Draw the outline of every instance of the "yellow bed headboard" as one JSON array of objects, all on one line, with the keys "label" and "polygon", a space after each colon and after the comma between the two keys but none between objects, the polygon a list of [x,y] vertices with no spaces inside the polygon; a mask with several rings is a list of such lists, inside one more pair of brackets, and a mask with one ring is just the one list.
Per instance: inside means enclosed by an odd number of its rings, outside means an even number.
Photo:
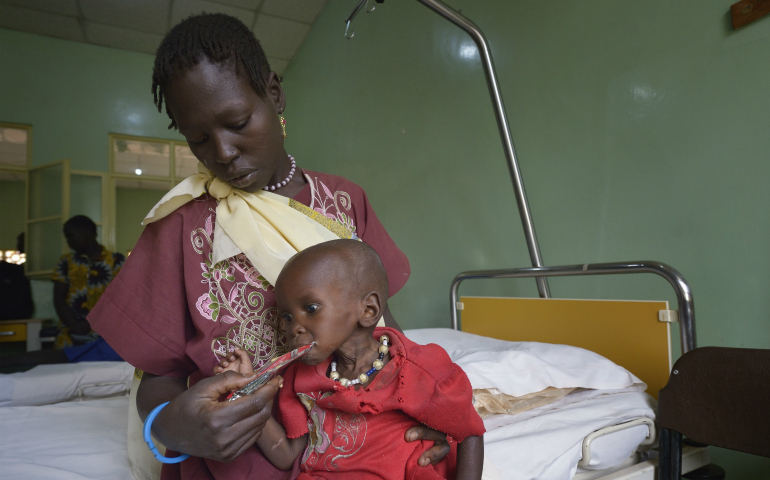
[{"label": "yellow bed headboard", "polygon": [[659,311],[669,309],[668,302],[658,301],[578,300],[523,298],[462,297],[461,327],[464,332],[511,341],[529,341],[570,345],[590,350],[603,356],[633,373],[648,385],[647,393],[656,398],[659,392],[667,383],[671,367],[671,346],[670,323],[659,321]]}]

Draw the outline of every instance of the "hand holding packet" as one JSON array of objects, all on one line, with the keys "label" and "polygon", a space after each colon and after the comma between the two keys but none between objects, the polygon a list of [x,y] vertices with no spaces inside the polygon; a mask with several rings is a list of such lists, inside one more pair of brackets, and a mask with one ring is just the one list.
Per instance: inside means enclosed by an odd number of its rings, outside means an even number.
[{"label": "hand holding packet", "polygon": [[239,398],[253,393],[270,380],[277,375],[280,370],[291,363],[307,354],[315,342],[308,345],[302,346],[283,355],[274,359],[271,363],[265,365],[256,372],[257,377],[243,388],[232,392],[225,398],[229,402],[233,401]]}]

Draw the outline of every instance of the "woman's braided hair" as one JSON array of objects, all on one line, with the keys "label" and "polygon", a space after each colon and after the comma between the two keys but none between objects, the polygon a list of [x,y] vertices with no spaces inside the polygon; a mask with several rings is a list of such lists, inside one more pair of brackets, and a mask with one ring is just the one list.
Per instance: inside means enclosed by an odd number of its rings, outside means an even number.
[{"label": "woman's braided hair", "polygon": [[[233,62],[238,74],[242,69],[247,73],[250,84],[257,94],[264,98],[266,91],[266,84],[270,69],[266,56],[255,36],[240,20],[224,14],[216,13],[190,16],[172,28],[165,37],[158,48],[155,59],[152,81],[152,89],[154,102],[160,113],[162,110],[165,90],[169,87],[174,73],[194,66],[205,58],[212,62],[222,64]],[[169,129],[178,128],[166,101],[166,112],[171,120]]]}]

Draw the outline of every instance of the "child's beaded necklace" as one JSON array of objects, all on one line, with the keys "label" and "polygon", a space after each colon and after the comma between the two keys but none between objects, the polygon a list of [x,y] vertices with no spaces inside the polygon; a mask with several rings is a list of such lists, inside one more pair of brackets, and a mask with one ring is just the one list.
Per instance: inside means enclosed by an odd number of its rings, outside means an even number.
[{"label": "child's beaded necklace", "polygon": [[379,357],[375,360],[374,360],[372,368],[366,373],[360,374],[356,379],[350,380],[341,376],[336,370],[337,363],[335,358],[331,363],[331,371],[329,375],[329,378],[340,383],[344,387],[359,384],[363,384],[367,383],[374,372],[382,369],[384,365],[383,360],[389,349],[388,345],[390,338],[386,335],[382,335],[380,338]]}]

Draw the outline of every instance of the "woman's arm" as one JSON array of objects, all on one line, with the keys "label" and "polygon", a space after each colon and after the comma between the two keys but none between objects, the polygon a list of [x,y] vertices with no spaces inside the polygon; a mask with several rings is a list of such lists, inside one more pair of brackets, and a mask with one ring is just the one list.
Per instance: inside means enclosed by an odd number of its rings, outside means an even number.
[{"label": "woman's arm", "polygon": [[276,420],[270,417],[262,430],[261,436],[257,439],[257,443],[260,449],[267,459],[278,469],[287,471],[291,470],[297,457],[303,452],[306,446],[308,434],[306,434],[298,438],[292,439],[287,438],[284,429]]},{"label": "woman's arm", "polygon": [[67,283],[56,281],[54,281],[54,306],[57,314],[64,324],[69,328],[71,333],[85,335],[91,330],[90,325],[87,320],[77,320],[69,306],[66,303],[66,298],[69,287]]},{"label": "woman's arm", "polygon": [[480,480],[482,476],[484,450],[483,437],[477,436],[471,436],[466,438],[463,442],[459,443],[457,449],[457,459],[456,480]]},{"label": "woman's arm", "polygon": [[153,424],[152,430],[157,439],[171,450],[224,462],[232,461],[248,448],[252,446],[259,437],[265,424],[269,418],[273,399],[278,390],[279,378],[273,379],[255,393],[232,402],[219,402],[220,397],[249,383],[254,377],[229,372],[202,380],[187,390],[185,378],[155,376],[144,372],[137,396],[137,409],[143,421],[151,410],[162,403],[171,402],[158,415]]}]

